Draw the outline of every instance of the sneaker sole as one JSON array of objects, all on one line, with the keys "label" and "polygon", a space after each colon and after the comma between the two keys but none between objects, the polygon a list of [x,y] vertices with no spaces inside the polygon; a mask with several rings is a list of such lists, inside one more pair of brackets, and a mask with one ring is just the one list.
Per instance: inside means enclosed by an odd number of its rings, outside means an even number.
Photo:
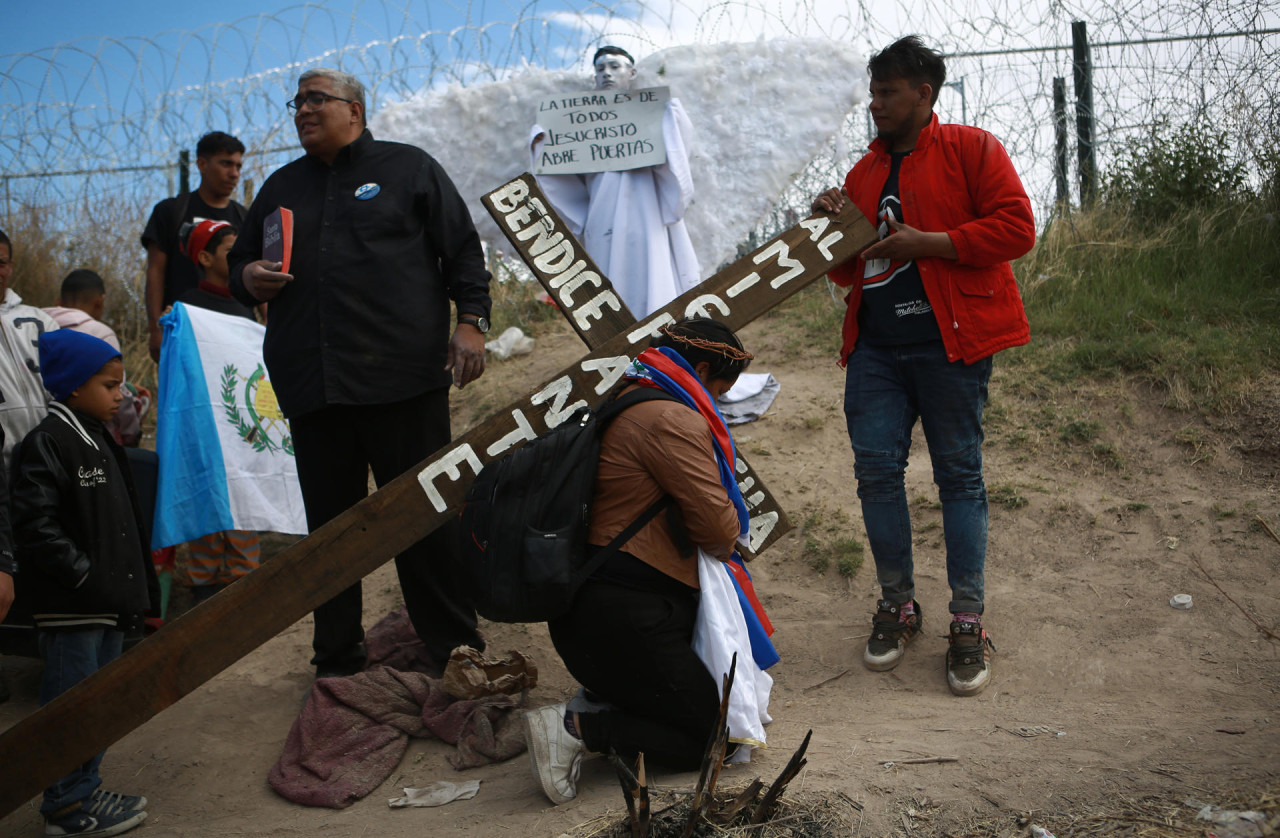
[{"label": "sneaker sole", "polygon": [[121,834],[139,825],[147,819],[148,815],[146,811],[136,811],[131,817],[109,827],[83,832],[74,832],[70,833],[57,827],[54,832],[46,828],[45,834],[46,838],[59,838],[59,836],[77,836],[81,838],[102,838]]},{"label": "sneaker sole", "polygon": [[551,800],[554,805],[563,805],[574,798],[566,797],[557,791],[554,786],[544,775],[541,767],[549,764],[550,758],[548,743],[543,736],[535,735],[533,722],[536,712],[528,712],[521,715],[521,723],[530,758],[530,763],[535,780],[546,796]]},{"label": "sneaker sole", "polygon": [[974,696],[982,692],[991,680],[992,663],[988,661],[986,667],[982,673],[970,681],[961,681],[957,679],[948,670],[947,677],[948,687],[954,695],[964,697]]},{"label": "sneaker sole", "polygon": [[868,648],[864,650],[863,660],[866,668],[872,671],[888,671],[894,669],[903,659],[906,645],[901,643],[897,649],[880,656],[873,655]]}]

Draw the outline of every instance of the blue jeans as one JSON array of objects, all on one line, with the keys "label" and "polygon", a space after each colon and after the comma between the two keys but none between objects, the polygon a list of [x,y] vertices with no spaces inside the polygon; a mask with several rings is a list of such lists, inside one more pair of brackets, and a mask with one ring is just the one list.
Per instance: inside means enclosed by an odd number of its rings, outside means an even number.
[{"label": "blue jeans", "polygon": [[[54,632],[40,632],[39,643],[45,662],[39,697],[41,706],[46,705],[120,655],[124,634],[118,630],[103,628]],[[98,772],[104,752],[100,752],[56,782],[45,791],[40,813],[46,816],[70,804],[87,799],[102,784]]]},{"label": "blue jeans", "polygon": [[855,473],[864,521],[883,597],[898,604],[911,601],[915,596],[911,526],[904,479],[915,421],[922,421],[942,506],[948,580],[951,588],[950,612],[983,612],[988,507],[982,469],[983,413],[992,366],[990,357],[970,365],[948,361],[942,342],[883,347],[859,344],[848,360],[844,408],[855,459]]}]

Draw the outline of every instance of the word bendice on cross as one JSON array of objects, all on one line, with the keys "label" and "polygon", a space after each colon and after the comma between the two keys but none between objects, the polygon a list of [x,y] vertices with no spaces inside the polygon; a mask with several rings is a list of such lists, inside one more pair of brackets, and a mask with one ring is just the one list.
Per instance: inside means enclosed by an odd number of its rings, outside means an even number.
[{"label": "word bendice on cross", "polygon": [[[515,180],[481,199],[497,223],[545,289],[551,294],[589,350],[598,349],[613,337],[626,332],[627,350],[610,371],[612,377],[597,384],[595,399],[582,398],[566,406],[565,378],[556,379],[541,392],[561,395],[560,409],[548,412],[547,430],[587,402],[593,404],[616,383],[629,361],[661,327],[688,315],[699,314],[729,321],[727,302],[704,286],[681,306],[682,297],[637,325],[630,311],[545,198],[534,179],[527,176]],[[791,529],[783,510],[741,454],[735,465],[738,482],[751,517],[747,548],[748,558],[762,551]],[[776,256],[778,289],[788,282],[787,274],[795,269],[796,262],[790,255],[790,248],[784,243],[765,250],[752,264],[763,265]],[[827,229],[831,222],[826,217],[811,220],[810,236],[820,251],[829,249],[845,234]],[[732,301],[761,279],[757,269],[727,287],[723,295]]]},{"label": "word bendice on cross", "polygon": [[[587,355],[542,387],[486,420],[412,470],[386,485],[230,587],[176,619],[101,670],[0,734],[0,817],[14,811],[76,765],[113,744],[456,515],[470,483],[483,464],[561,422],[581,404],[597,404],[621,376],[631,358],[662,325],[699,312],[739,329],[878,239],[874,227],[849,203],[839,215],[820,215],[801,222],[637,324],[541,195],[532,176],[526,174],[482,198],[537,271],[545,271],[548,286],[590,349]],[[751,542],[756,552],[772,543],[784,530],[781,510],[759,489],[745,464],[740,464],[738,479],[753,502]]]}]

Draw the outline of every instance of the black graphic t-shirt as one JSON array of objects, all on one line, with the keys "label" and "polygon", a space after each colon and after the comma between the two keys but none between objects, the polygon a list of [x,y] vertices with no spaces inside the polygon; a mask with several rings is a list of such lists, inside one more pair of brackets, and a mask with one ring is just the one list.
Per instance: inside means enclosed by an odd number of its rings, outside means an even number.
[{"label": "black graphic t-shirt", "polygon": [[[924,289],[915,260],[904,263],[879,259],[866,261],[863,280],[861,301],[858,313],[859,339],[873,345],[901,345],[942,339],[934,314]],[[879,237],[883,239],[892,233],[887,218],[903,223],[902,209],[899,193],[899,172],[902,161],[910,152],[891,153],[891,169],[880,198],[877,216]]]}]

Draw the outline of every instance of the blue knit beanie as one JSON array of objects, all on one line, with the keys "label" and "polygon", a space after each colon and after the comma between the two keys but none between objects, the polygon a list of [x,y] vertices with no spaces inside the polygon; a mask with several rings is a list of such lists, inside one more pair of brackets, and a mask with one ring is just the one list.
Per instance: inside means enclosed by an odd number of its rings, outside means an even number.
[{"label": "blue knit beanie", "polygon": [[58,402],[64,401],[78,388],[92,377],[108,362],[121,356],[121,352],[101,339],[85,333],[66,328],[42,333],[38,339],[39,359],[44,385]]}]

